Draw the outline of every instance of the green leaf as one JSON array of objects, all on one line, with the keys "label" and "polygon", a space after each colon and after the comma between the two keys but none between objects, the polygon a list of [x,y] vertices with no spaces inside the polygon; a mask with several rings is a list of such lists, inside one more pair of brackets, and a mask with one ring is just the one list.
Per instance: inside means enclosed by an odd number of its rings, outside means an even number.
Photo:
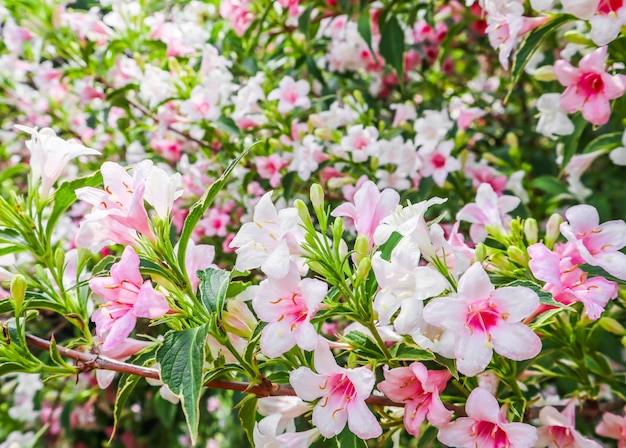
[{"label": "green leaf", "polygon": [[535,178],[528,184],[532,187],[554,195],[563,194],[568,192],[567,188],[564,184],[554,177],[549,175],[546,175]]},{"label": "green leaf", "polygon": [[251,282],[235,281],[231,281],[228,286],[228,287],[226,295],[227,298],[235,297],[247,289],[251,284]]},{"label": "green leaf", "polygon": [[386,63],[394,69],[397,75],[399,83],[403,84],[404,69],[405,35],[396,17],[392,15],[381,31],[381,39],[379,45],[379,51],[382,57],[385,59]]},{"label": "green leaf", "polygon": [[221,116],[213,123],[217,129],[223,132],[234,135],[241,135],[241,131],[233,119],[229,117],[225,116]]},{"label": "green leaf", "polygon": [[363,333],[358,331],[350,331],[350,332],[341,337],[341,339],[349,344],[357,350],[361,355],[372,358],[384,358],[384,355],[376,343],[369,337]]},{"label": "green leaf", "polygon": [[79,188],[86,187],[94,187],[100,185],[102,182],[102,175],[100,170],[92,175],[80,178],[67,182],[62,183],[52,197],[54,205],[46,227],[46,234],[49,238],[60,216],[77,200],[75,191]]},{"label": "green leaf", "polygon": [[581,116],[583,115],[578,115],[574,120],[575,129],[573,133],[564,138],[563,157],[561,165],[564,168],[576,153],[578,148],[580,139],[582,134],[588,125],[590,123]]},{"label": "green leaf", "polygon": [[363,440],[350,431],[347,425],[337,437],[337,448],[367,448],[367,443]]},{"label": "green leaf", "polygon": [[311,14],[314,8],[314,5],[310,5],[300,16],[298,19],[298,27],[301,32],[305,37],[309,38],[310,22]]},{"label": "green leaf", "polygon": [[613,133],[605,134],[598,137],[593,140],[589,143],[587,145],[583,151],[583,153],[589,153],[593,152],[597,150],[604,150],[608,151],[622,145],[623,132],[615,132]]},{"label": "green leaf", "polygon": [[13,179],[20,174],[28,170],[29,166],[25,164],[18,164],[7,168],[3,168],[3,169],[0,173],[0,183],[8,179]]},{"label": "green leaf", "polygon": [[371,18],[369,8],[367,8],[362,10],[357,22],[357,29],[359,33],[367,45],[373,56],[375,52],[372,47],[372,39]]},{"label": "green leaf", "polygon": [[198,435],[199,419],[199,404],[203,383],[203,366],[205,358],[205,342],[207,334],[207,326],[201,326],[179,331],[171,331],[166,334],[162,345],[157,349],[156,358],[161,368],[161,379],[169,388],[172,392],[180,398],[181,403],[188,427],[192,446],[196,443]]},{"label": "green leaf", "polygon": [[391,350],[392,355],[395,359],[399,360],[412,361],[418,361],[433,360],[435,357],[432,352],[420,348],[416,346],[407,345],[406,343],[401,343],[393,346]]},{"label": "green leaf", "polygon": [[239,408],[238,418],[240,419],[241,425],[250,443],[254,446],[253,434],[254,426],[256,421],[257,403],[257,397],[254,395],[249,395],[242,400],[236,407]]},{"label": "green leaf", "polygon": [[546,305],[552,306],[564,309],[565,305],[555,301],[551,293],[543,290],[541,286],[529,280],[518,280],[502,286],[509,287],[518,287],[520,286],[528,288],[534,291],[539,297],[540,303]]},{"label": "green leaf", "polygon": [[139,381],[142,377],[134,375],[123,375],[120,380],[117,391],[114,408],[114,423],[111,435],[108,442],[109,445],[115,437],[125,403]]},{"label": "green leaf", "polygon": [[513,89],[518,82],[526,65],[535,52],[546,38],[548,36],[557,29],[564,24],[575,19],[573,16],[565,14],[553,16],[553,19],[543,25],[536,28],[527,34],[515,55],[512,68],[511,79],[511,83],[505,99],[506,104]]},{"label": "green leaf", "polygon": [[223,173],[207,190],[203,195],[191,208],[189,213],[184,222],[180,238],[178,244],[178,261],[184,274],[186,274],[185,265],[185,258],[188,242],[195,227],[207,209],[212,203],[219,191],[223,189],[228,178],[234,169],[256,143],[255,143],[242,152],[237,158],[232,161]]},{"label": "green leaf", "polygon": [[197,271],[197,275],[200,280],[199,288],[201,300],[207,310],[211,313],[217,313],[218,318],[221,318],[222,310],[227,293],[229,284],[230,272],[209,267],[203,271]]},{"label": "green leaf", "polygon": [[2,377],[10,373],[14,373],[23,372],[27,371],[23,365],[16,362],[4,362],[0,363],[0,377]]}]

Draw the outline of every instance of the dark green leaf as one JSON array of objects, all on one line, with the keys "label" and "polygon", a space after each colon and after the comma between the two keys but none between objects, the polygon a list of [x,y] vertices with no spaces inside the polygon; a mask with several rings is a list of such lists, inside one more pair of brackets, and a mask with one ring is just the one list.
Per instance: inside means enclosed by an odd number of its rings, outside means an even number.
[{"label": "dark green leaf", "polygon": [[254,446],[253,434],[254,426],[256,421],[257,401],[257,397],[254,395],[249,395],[242,400],[237,406],[239,409],[238,417],[239,417],[242,427],[250,443]]},{"label": "dark green leaf", "polygon": [[357,23],[357,28],[359,33],[367,45],[373,56],[374,52],[372,45],[372,39],[371,18],[369,8],[363,10],[359,16]]},{"label": "dark green leaf", "polygon": [[593,140],[589,143],[587,145],[583,151],[583,153],[589,153],[593,152],[597,150],[609,150],[622,145],[623,132],[615,132],[613,133],[605,134],[598,137]]},{"label": "dark green leaf", "polygon": [[556,195],[560,194],[567,193],[567,187],[561,182],[553,176],[545,175],[532,180],[530,183],[531,187]]},{"label": "dark green leaf", "polygon": [[337,437],[337,448],[366,448],[367,446],[366,442],[360,438],[350,431],[347,425],[344,429]]},{"label": "dark green leaf", "polygon": [[396,17],[391,15],[385,26],[381,31],[381,38],[379,46],[379,51],[382,57],[385,59],[386,63],[394,69],[397,75],[399,83],[403,84],[404,68],[405,38],[404,33]]},{"label": "dark green leaf", "polygon": [[313,11],[315,5],[310,5],[300,16],[298,19],[298,27],[302,34],[308,39],[309,37],[311,12]]},{"label": "dark green leaf", "polygon": [[404,343],[400,343],[393,346],[391,350],[392,355],[395,359],[399,360],[412,361],[417,361],[432,360],[436,357],[430,351],[422,349],[416,346],[408,345]]},{"label": "dark green leaf", "polygon": [[383,358],[384,356],[377,344],[369,337],[363,333],[358,331],[350,331],[349,333],[345,334],[342,338],[343,341],[348,343],[364,356],[374,358]]},{"label": "dark green leaf", "polygon": [[240,135],[241,131],[232,118],[225,116],[221,116],[213,123],[216,128],[223,132],[234,135]]},{"label": "dark green leaf", "polygon": [[565,14],[563,15],[555,15],[550,21],[543,25],[536,28],[527,34],[520,47],[516,53],[514,59],[512,69],[511,83],[505,101],[507,101],[514,87],[518,82],[526,65],[535,52],[539,47],[545,38],[561,26],[566,23],[575,19],[573,16]]},{"label": "dark green leaf", "polygon": [[518,287],[520,286],[528,288],[534,291],[539,297],[540,303],[546,305],[562,308],[566,306],[554,300],[553,295],[549,292],[543,290],[541,286],[529,280],[517,280],[503,286],[508,287]]},{"label": "dark green leaf", "polygon": [[114,438],[120,421],[120,420],[125,403],[135,387],[137,383],[141,380],[141,376],[131,375],[123,375],[120,380],[116,396],[114,408],[114,423],[111,435],[109,439],[109,445]]},{"label": "dark green leaf", "polygon": [[579,146],[579,142],[582,134],[587,126],[588,126],[589,122],[582,117],[582,115],[578,115],[574,120],[575,129],[573,133],[564,138],[563,157],[561,165],[562,167],[566,167],[568,163],[571,159],[577,152]]},{"label": "dark green leaf", "polygon": [[161,379],[180,400],[187,423],[192,445],[195,445],[198,436],[199,418],[199,404],[203,383],[203,366],[205,358],[205,342],[207,334],[207,329],[204,325],[180,331],[171,331],[166,334],[162,346],[157,349],[156,358],[161,368]]},{"label": "dark green leaf", "polygon": [[197,275],[200,280],[199,288],[201,300],[207,310],[211,313],[216,313],[220,319],[229,284],[230,272],[209,267],[203,271],[197,271]]}]

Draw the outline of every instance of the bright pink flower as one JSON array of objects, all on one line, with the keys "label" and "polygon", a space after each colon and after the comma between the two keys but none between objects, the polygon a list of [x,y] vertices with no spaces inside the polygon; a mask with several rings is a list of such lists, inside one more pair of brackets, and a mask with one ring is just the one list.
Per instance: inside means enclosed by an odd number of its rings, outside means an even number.
[{"label": "bright pink flower", "polygon": [[330,438],[342,432],[347,422],[350,431],[362,439],[368,439],[378,437],[382,434],[382,428],[374,415],[369,409],[365,401],[370,395],[375,383],[374,373],[365,367],[350,369],[339,367],[326,341],[321,339],[314,353],[314,363],[317,373],[306,367],[300,367],[290,373],[290,382],[299,397],[306,401],[320,399],[313,409],[312,422],[324,437]]},{"label": "bright pink flower", "polygon": [[131,246],[127,246],[124,251],[120,260],[111,267],[111,277],[94,277],[89,281],[89,285],[93,292],[103,298],[105,302],[93,313],[92,320],[96,325],[96,333],[104,342],[101,348],[105,352],[113,349],[123,342],[135,327],[137,318],[145,318],[154,319],[165,315],[169,310],[169,305],[163,294],[153,288],[149,280],[143,281],[139,269],[139,257]]},{"label": "bright pink flower", "polygon": [[[109,350],[100,350],[100,355],[119,361],[123,361],[147,347],[153,345],[153,342],[139,340],[131,338],[124,338],[120,343]],[[116,373],[115,371],[100,369],[96,369],[96,377],[98,385],[101,389],[107,389],[112,382]],[[93,340],[96,344],[102,341],[100,339],[97,335]]]},{"label": "bright pink flower", "polygon": [[562,234],[567,238],[569,242],[575,245],[584,261],[594,266],[599,266],[615,277],[626,281],[626,254],[619,251],[626,245],[626,223],[622,220],[616,220],[608,221],[600,225],[598,212],[594,207],[582,204],[569,208],[565,213],[568,221],[561,224],[560,229]]},{"label": "bright pink flower", "polygon": [[598,435],[609,438],[618,440],[618,448],[626,448],[626,417],[617,415],[607,412],[605,412],[602,417],[602,421],[596,426],[595,430]]},{"label": "bright pink flower", "polygon": [[305,350],[314,350],[317,345],[317,333],[310,321],[316,314],[327,292],[327,284],[319,280],[306,278],[302,280],[297,270],[291,269],[287,275],[281,279],[270,278],[263,281],[255,290],[255,296],[252,303],[254,309],[259,319],[269,323],[263,330],[260,341],[260,347],[263,354],[271,358],[278,357],[296,345]]},{"label": "bright pink flower", "polygon": [[208,210],[207,216],[200,221],[199,226],[205,235],[210,237],[215,236],[225,237],[227,233],[227,226],[231,220],[231,216],[219,207],[213,207]]},{"label": "bright pink flower", "polygon": [[578,68],[573,67],[570,63],[564,60],[558,60],[554,65],[554,72],[559,82],[568,88],[561,94],[561,106],[569,113],[574,113],[582,109],[583,118],[596,125],[602,125],[608,122],[610,114],[610,107],[609,100],[622,96],[626,90],[626,78],[622,75],[609,75],[606,71],[605,66],[607,55],[607,47],[600,47],[581,59]]},{"label": "bright pink flower", "polygon": [[593,320],[598,319],[609,301],[617,296],[617,284],[600,277],[587,278],[588,273],[577,267],[572,258],[567,256],[560,256],[556,253],[552,252],[541,242],[528,247],[528,253],[531,258],[529,262],[529,267],[537,279],[547,282],[543,289],[553,294],[555,301],[567,305],[573,302],[580,302],[584,305],[586,315]]},{"label": "bright pink flower", "polygon": [[336,208],[330,215],[337,217],[342,216],[348,216],[354,221],[358,234],[366,236],[372,246],[374,243],[373,236],[377,226],[381,223],[382,220],[393,212],[399,203],[399,194],[394,190],[390,189],[386,189],[380,192],[375,184],[371,181],[366,181],[358,190],[354,196],[354,203],[345,203]]},{"label": "bright pink flower", "polygon": [[440,429],[437,439],[450,447],[467,448],[529,448],[534,447],[537,440],[536,428],[530,425],[522,423],[509,423],[506,418],[506,407],[500,409],[497,400],[485,389],[478,387],[472,391],[467,401],[465,408],[467,416],[459,418],[450,424]]},{"label": "bright pink flower", "polygon": [[537,431],[538,437],[536,448],[541,448],[545,447],[552,448],[558,448],[562,447],[573,448],[601,448],[600,444],[582,436],[575,428],[575,412],[576,400],[572,400],[560,414],[553,406],[546,406],[542,408],[539,414],[539,420],[541,424]]},{"label": "bright pink flower", "polygon": [[378,141],[379,133],[377,129],[372,126],[364,127],[362,124],[352,126],[347,129],[347,133],[341,140],[340,144],[341,150],[352,155],[352,160],[355,162],[365,162],[369,157],[378,155],[379,151],[379,146]]},{"label": "bright pink flower", "polygon": [[458,171],[461,167],[460,161],[450,155],[454,147],[453,141],[445,141],[440,143],[433,150],[425,151],[423,147],[418,152],[422,159],[422,166],[420,172],[423,177],[432,177],[434,182],[442,188],[448,175],[450,172]]},{"label": "bright pink flower", "polygon": [[270,101],[279,100],[278,107],[278,112],[284,114],[292,110],[297,107],[307,108],[310,107],[310,100],[308,96],[310,89],[309,83],[303,79],[296,81],[291,76],[286,76],[279,82],[279,87],[273,90],[268,94],[267,99]]},{"label": "bright pink flower", "polygon": [[466,204],[457,214],[456,219],[472,223],[470,230],[470,236],[475,243],[483,242],[487,235],[486,224],[502,230],[508,230],[511,218],[507,213],[515,209],[520,204],[520,199],[515,196],[505,195],[498,197],[493,188],[489,183],[482,183],[478,188],[476,198],[476,203]]},{"label": "bright pink flower", "polygon": [[280,170],[289,165],[289,162],[284,160],[278,154],[274,153],[267,157],[261,156],[255,157],[255,163],[259,176],[264,179],[269,179],[271,188],[277,188],[281,182],[281,177]]},{"label": "bright pink flower", "polygon": [[539,298],[535,292],[526,287],[503,287],[496,290],[479,262],[472,265],[461,278],[458,285],[458,295],[436,298],[427,304],[423,312],[423,318],[428,323],[450,331],[456,335],[454,350],[458,371],[469,376],[482,372],[490,362],[494,351],[504,357],[519,361],[532,358],[541,351],[541,342],[538,336],[527,326],[520,322],[533,313],[539,304]]},{"label": "bright pink flower", "polygon": [[407,367],[401,367],[389,370],[385,365],[384,372],[385,380],[378,384],[378,389],[394,402],[405,403],[404,422],[408,433],[419,436],[421,426],[426,418],[432,424],[438,427],[446,425],[450,420],[452,412],[446,409],[438,394],[443,391],[451,375],[447,370],[428,370],[422,363],[415,362]]}]

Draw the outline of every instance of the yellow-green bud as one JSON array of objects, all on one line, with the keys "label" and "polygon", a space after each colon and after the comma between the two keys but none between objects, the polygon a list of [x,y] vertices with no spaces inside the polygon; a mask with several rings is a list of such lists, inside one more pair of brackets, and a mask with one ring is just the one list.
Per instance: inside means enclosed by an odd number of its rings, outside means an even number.
[{"label": "yellow-green bud", "polygon": [[25,297],[25,294],[27,286],[25,278],[21,274],[17,274],[12,277],[10,287],[11,299],[13,303],[14,308],[16,317],[18,317],[21,313]]},{"label": "yellow-green bud", "polygon": [[358,103],[359,104],[364,104],[365,102],[362,94],[360,90],[356,90],[354,91],[353,92],[353,96]]},{"label": "yellow-green bud", "polygon": [[257,325],[257,320],[245,302],[238,300],[228,300],[226,303],[226,311],[223,312],[222,317],[222,326],[228,331],[238,336],[248,339],[251,337]]},{"label": "yellow-green bud", "polygon": [[510,262],[509,258],[505,256],[501,253],[496,253],[491,258],[491,263],[501,269],[507,271],[512,271],[517,268]]},{"label": "yellow-green bud", "polygon": [[322,127],[315,129],[314,134],[316,137],[324,141],[332,141],[333,139],[333,134],[331,130],[327,128],[323,127]]},{"label": "yellow-green bud", "polygon": [[557,79],[552,65],[546,65],[540,67],[536,69],[532,76],[539,81],[548,82],[553,81]]},{"label": "yellow-green bud", "polygon": [[314,183],[310,188],[310,197],[313,207],[317,214],[322,214],[324,211],[324,191],[320,184]]},{"label": "yellow-green bud", "polygon": [[528,262],[526,253],[516,246],[509,246],[507,249],[507,253],[510,259],[517,264],[522,266],[526,266]]},{"label": "yellow-green bud", "polygon": [[475,248],[475,254],[474,256],[475,260],[482,263],[485,259],[486,255],[486,248],[484,244],[482,243],[478,243]]},{"label": "yellow-green bud", "polygon": [[271,148],[279,150],[281,150],[285,148],[284,144],[279,140],[275,138],[270,138],[268,141],[269,144]]},{"label": "yellow-green bud", "polygon": [[582,45],[591,46],[595,45],[590,39],[578,31],[574,30],[570,30],[564,33],[564,38],[571,43],[578,44]]},{"label": "yellow-green bud", "polygon": [[626,334],[626,329],[616,320],[610,317],[605,316],[600,318],[598,322],[601,327],[605,330],[611,333],[618,335],[625,336]]},{"label": "yellow-green bud", "polygon": [[333,223],[332,226],[332,231],[333,241],[336,241],[341,240],[342,234],[343,236],[343,220],[340,218],[336,218]]},{"label": "yellow-green bud", "polygon": [[361,261],[368,256],[369,250],[369,242],[366,236],[360,234],[356,239],[354,248],[355,250],[356,262],[358,266]]},{"label": "yellow-green bud", "polygon": [[65,252],[62,248],[58,247],[54,254],[55,262],[55,263],[58,268],[63,269],[65,265]]},{"label": "yellow-green bud", "polygon": [[295,207],[297,211],[299,216],[303,223],[307,223],[311,222],[311,217],[309,213],[308,209],[306,205],[302,200],[298,199],[297,198],[294,202],[294,207]]},{"label": "yellow-green bud", "polygon": [[526,239],[527,243],[530,245],[537,243],[538,239],[538,225],[537,221],[533,218],[527,218],[524,222],[524,232]]},{"label": "yellow-green bud", "polygon": [[371,267],[371,261],[368,257],[364,257],[358,264],[358,266],[356,274],[357,278],[360,279],[365,280],[367,277],[370,271]]},{"label": "yellow-green bud", "polygon": [[546,233],[544,241],[545,244],[550,250],[560,234],[560,226],[563,221],[562,217],[560,215],[555,213],[556,214],[551,215],[547,222],[546,227]]}]

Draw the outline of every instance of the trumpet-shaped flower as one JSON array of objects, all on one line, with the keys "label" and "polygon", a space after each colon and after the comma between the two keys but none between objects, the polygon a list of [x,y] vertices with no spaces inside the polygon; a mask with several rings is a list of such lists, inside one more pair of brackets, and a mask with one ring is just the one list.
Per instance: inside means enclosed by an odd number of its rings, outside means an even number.
[{"label": "trumpet-shaped flower", "polygon": [[461,417],[445,427],[441,428],[437,437],[439,441],[451,447],[466,448],[529,448],[534,447],[537,440],[537,431],[533,426],[522,423],[509,423],[506,418],[506,407],[500,409],[496,398],[483,388],[479,387],[470,392],[465,408],[468,417]]},{"label": "trumpet-shaped flower", "polygon": [[101,349],[106,352],[113,349],[123,342],[135,327],[137,318],[146,318],[153,319],[165,315],[169,310],[169,305],[162,293],[154,289],[149,279],[144,282],[139,271],[139,257],[131,246],[127,246],[124,251],[120,260],[111,267],[111,277],[96,277],[89,280],[89,285],[93,292],[103,298],[105,302],[93,313],[92,320],[96,325],[96,333],[103,341]]},{"label": "trumpet-shaped flower", "polygon": [[320,340],[314,354],[314,363],[317,374],[307,367],[300,367],[290,373],[290,382],[299,397],[306,401],[320,399],[313,409],[312,422],[324,437],[329,438],[333,437],[342,431],[347,423],[350,431],[363,439],[375,438],[382,434],[382,428],[374,415],[369,409],[365,401],[370,395],[375,383],[375,377],[373,372],[364,367],[349,369],[339,367],[326,341]]},{"label": "trumpet-shaped flower", "polygon": [[576,400],[572,400],[560,414],[553,406],[546,406],[542,408],[539,414],[539,421],[541,425],[538,429],[538,440],[535,448],[559,448],[563,447],[572,448],[601,448],[600,444],[582,436],[575,428],[575,412]]},{"label": "trumpet-shaped flower", "polygon": [[319,309],[321,303],[327,292],[327,283],[314,279],[301,279],[296,269],[291,269],[287,275],[281,279],[270,278],[263,281],[256,290],[252,305],[259,319],[269,323],[263,330],[260,342],[260,347],[263,354],[272,358],[278,357],[296,345],[305,350],[314,350],[317,345],[317,333],[310,321]]},{"label": "trumpet-shaped flower", "polygon": [[15,124],[15,128],[31,135],[31,139],[25,143],[30,152],[31,182],[34,187],[40,180],[41,182],[39,193],[43,199],[47,198],[52,187],[62,174],[69,162],[75,158],[84,155],[100,155],[99,151],[87,147],[73,140],[66,141],[57,136],[54,130],[47,128],[39,130],[25,126]]},{"label": "trumpet-shaped flower", "polygon": [[384,372],[385,380],[378,384],[378,389],[390,399],[399,403],[405,403],[404,418],[405,427],[410,434],[419,435],[421,426],[426,418],[432,424],[438,427],[446,425],[450,420],[452,412],[446,409],[439,396],[440,392],[444,390],[451,375],[447,370],[428,370],[422,363],[415,362],[407,367],[401,367],[389,370],[385,365]]},{"label": "trumpet-shaped flower", "polygon": [[541,351],[541,342],[538,336],[527,326],[520,322],[533,313],[539,304],[539,298],[535,292],[526,287],[504,287],[496,290],[480,263],[474,263],[460,279],[458,287],[458,296],[438,297],[427,304],[423,312],[423,317],[426,322],[450,331],[455,335],[454,355],[457,361],[458,371],[471,377],[484,370],[490,362],[494,350],[500,355],[518,361],[532,358]]},{"label": "trumpet-shaped flower", "polygon": [[602,417],[602,421],[599,422],[595,429],[596,433],[601,436],[617,440],[618,448],[626,448],[626,417],[605,412]]},{"label": "trumpet-shaped flower", "polygon": [[253,434],[254,445],[258,447],[269,448],[307,448],[319,437],[320,431],[316,428],[300,432],[295,432],[295,427],[282,433],[279,425],[282,414],[274,414],[264,418],[255,424]]},{"label": "trumpet-shaped flower", "polygon": [[582,58],[577,69],[565,60],[558,60],[554,65],[554,72],[559,82],[567,88],[561,95],[561,106],[569,113],[574,113],[582,109],[583,118],[596,125],[602,125],[608,122],[610,114],[610,107],[609,100],[621,97],[626,90],[626,78],[622,75],[609,75],[606,71],[605,66],[607,55],[607,47],[601,47]]},{"label": "trumpet-shaped flower", "polygon": [[561,223],[560,230],[569,242],[575,245],[584,261],[594,266],[599,266],[615,277],[626,280],[626,255],[620,251],[626,244],[626,223],[622,220],[614,220],[599,224],[599,216],[597,210],[591,206],[583,204],[571,207],[565,212],[568,222]]},{"label": "trumpet-shaped flower", "polygon": [[291,76],[286,76],[279,82],[279,87],[273,90],[268,94],[267,99],[270,101],[279,100],[278,107],[278,112],[284,114],[292,110],[297,107],[307,108],[310,107],[310,100],[308,96],[310,89],[309,83],[303,79],[296,81]]}]

